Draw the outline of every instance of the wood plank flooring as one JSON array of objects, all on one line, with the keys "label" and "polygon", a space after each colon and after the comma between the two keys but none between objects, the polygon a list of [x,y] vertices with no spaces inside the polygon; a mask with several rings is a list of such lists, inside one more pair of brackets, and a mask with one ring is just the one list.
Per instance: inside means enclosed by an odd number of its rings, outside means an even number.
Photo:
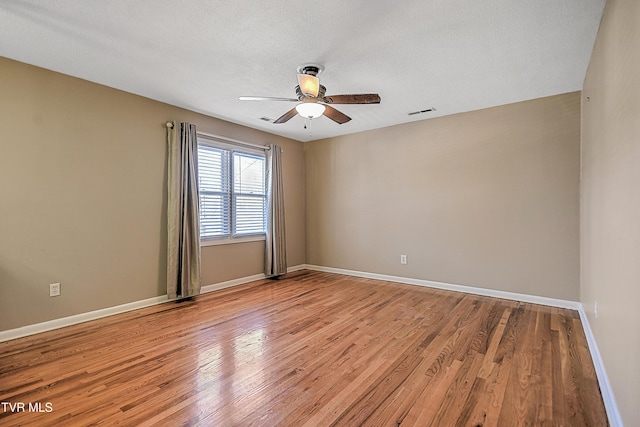
[{"label": "wood plank flooring", "polygon": [[280,280],[265,280],[198,296],[192,301],[167,303],[0,344],[0,425],[75,426],[95,425],[168,426],[514,426],[523,425],[608,426],[600,392],[579,318],[576,311],[320,272],[300,272]]}]

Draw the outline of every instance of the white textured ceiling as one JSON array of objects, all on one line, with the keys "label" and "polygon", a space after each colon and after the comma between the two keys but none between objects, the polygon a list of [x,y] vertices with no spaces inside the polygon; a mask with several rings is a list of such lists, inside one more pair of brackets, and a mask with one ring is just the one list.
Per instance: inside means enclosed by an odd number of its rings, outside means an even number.
[{"label": "white textured ceiling", "polygon": [[[0,55],[297,140],[318,139],[574,91],[581,88],[599,24],[605,0],[521,0],[321,1],[107,0],[1,0],[0,5]],[[276,119],[295,104],[284,102],[239,101],[239,95],[293,97],[298,65],[317,62],[326,68],[319,77],[328,94],[379,93],[383,101],[378,105],[334,105],[354,120],[340,126],[324,116],[311,122],[311,137],[304,127],[307,121],[298,115],[283,125],[264,122],[261,117]],[[410,112],[435,107],[435,112],[409,116]]]}]

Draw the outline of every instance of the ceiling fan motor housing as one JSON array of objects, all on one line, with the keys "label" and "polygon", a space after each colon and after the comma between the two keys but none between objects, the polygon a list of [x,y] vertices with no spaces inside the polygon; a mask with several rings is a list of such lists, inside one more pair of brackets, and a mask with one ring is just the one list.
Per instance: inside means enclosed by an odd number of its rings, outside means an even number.
[{"label": "ceiling fan motor housing", "polygon": [[303,94],[301,89],[299,85],[298,84],[295,88],[297,99],[302,102],[316,102],[322,98],[323,98],[326,92],[326,87],[322,85],[319,85],[319,88],[317,97],[310,97]]}]

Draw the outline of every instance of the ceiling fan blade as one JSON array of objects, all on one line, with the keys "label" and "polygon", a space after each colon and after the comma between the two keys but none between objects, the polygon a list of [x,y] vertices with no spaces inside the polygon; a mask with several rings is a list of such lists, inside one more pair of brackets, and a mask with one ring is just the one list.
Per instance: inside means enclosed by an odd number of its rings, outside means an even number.
[{"label": "ceiling fan blade", "polygon": [[247,96],[242,96],[237,99],[244,101],[280,101],[297,102],[300,100],[292,98],[272,97],[267,97]]},{"label": "ceiling fan blade", "polygon": [[343,113],[328,105],[324,105],[326,106],[324,113],[325,116],[339,124],[343,124],[351,120],[351,118]]},{"label": "ceiling fan blade", "polygon": [[327,96],[322,99],[323,102],[331,104],[379,104],[381,100],[380,96],[377,94],[347,94],[343,95],[337,95]]},{"label": "ceiling fan blade", "polygon": [[275,124],[281,124],[286,122],[292,118],[297,115],[297,110],[294,108],[284,114],[273,122]]}]

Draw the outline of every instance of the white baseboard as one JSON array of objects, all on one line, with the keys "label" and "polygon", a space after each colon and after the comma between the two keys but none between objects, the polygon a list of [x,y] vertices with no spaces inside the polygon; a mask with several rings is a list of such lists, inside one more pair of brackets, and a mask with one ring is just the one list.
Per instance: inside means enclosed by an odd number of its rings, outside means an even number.
[{"label": "white baseboard", "polygon": [[588,320],[588,317],[582,305],[578,310],[593,362],[608,418],[611,427],[623,427],[623,423],[615,399],[601,356]]},{"label": "white baseboard", "polygon": [[48,331],[105,317],[138,309],[167,302],[167,296],[163,295],[120,305],[78,314],[53,320],[4,331],[0,331],[0,342],[11,340]]},{"label": "white baseboard", "polygon": [[240,285],[254,281],[261,280],[267,277],[263,274],[258,274],[241,278],[229,280],[224,282],[203,286],[201,288],[200,294],[207,293],[231,287]]},{"label": "white baseboard", "polygon": [[[89,321],[142,308],[167,302],[167,295],[163,295],[155,297],[97,310],[92,311],[17,328],[4,331],[0,331],[0,342],[7,341],[48,331]],[[201,293],[206,293],[221,289],[239,285],[266,278],[265,274],[259,274],[204,286],[201,289]],[[288,272],[292,272],[304,269],[304,265],[299,265],[288,268]]]},{"label": "white baseboard", "polygon": [[[203,286],[201,289],[201,294],[211,292],[218,290],[223,289],[230,287],[236,286],[258,280],[266,279],[268,277],[263,273],[245,277],[231,280],[214,284]],[[295,266],[286,268],[288,273],[289,273],[305,269],[305,264]]]},{"label": "white baseboard", "polygon": [[305,268],[311,270],[340,274],[373,279],[427,287],[492,297],[537,304],[577,310],[582,306],[579,302],[518,293],[482,288],[426,280],[372,273],[306,264]]}]

